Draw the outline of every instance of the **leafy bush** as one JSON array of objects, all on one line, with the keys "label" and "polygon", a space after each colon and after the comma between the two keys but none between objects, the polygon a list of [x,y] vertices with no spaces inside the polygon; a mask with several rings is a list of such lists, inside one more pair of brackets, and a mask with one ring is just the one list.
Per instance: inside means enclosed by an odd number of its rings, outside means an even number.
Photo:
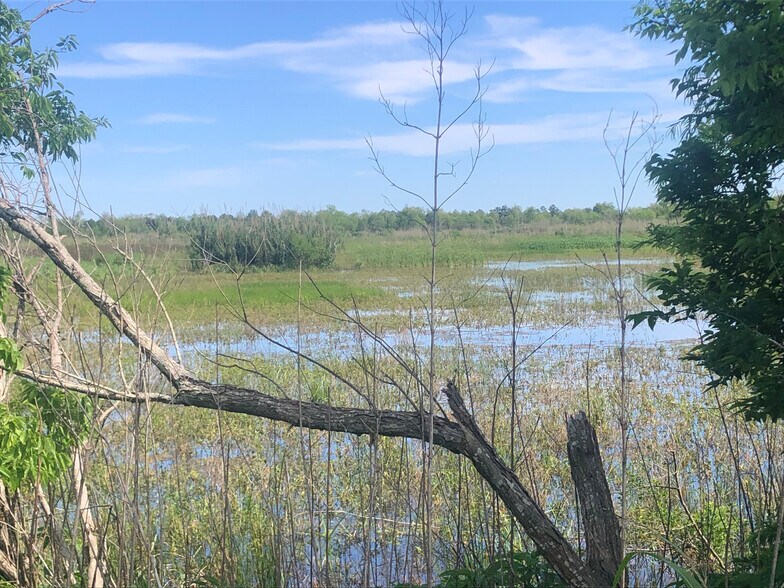
[{"label": "leafy bush", "polygon": [[72,449],[86,436],[91,415],[91,400],[85,396],[49,387],[41,387],[31,382],[22,380],[19,391],[8,405],[0,404],[0,446],[3,450],[0,454],[0,478],[12,493],[24,485],[38,481],[46,483],[56,479],[71,466]]},{"label": "leafy bush", "polygon": [[[502,554],[498,556],[486,566],[469,567],[446,570],[440,574],[441,582],[437,584],[437,588],[485,588],[489,587],[502,588],[513,586],[520,588],[561,588],[565,584],[537,552],[523,552],[511,554]],[[413,584],[400,584],[395,588],[420,588]]]},{"label": "leafy bush", "polygon": [[[765,525],[756,533],[749,538],[746,556],[734,558],[732,569],[727,574],[721,573],[713,573],[708,576],[707,587],[712,588],[721,588],[728,585],[737,588],[751,588],[770,585],[776,530],[776,523],[774,521]],[[782,540],[777,559],[776,572],[774,584],[780,587],[784,582],[784,540]]]},{"label": "leafy bush", "polygon": [[307,268],[315,267],[322,268],[331,265],[342,242],[337,230],[311,215],[305,215],[289,211],[277,216],[267,212],[240,217],[225,215],[220,217],[208,216],[198,217],[191,222],[191,255],[193,269],[199,269],[211,264],[224,264],[234,269],[253,267],[296,268],[300,263]]}]

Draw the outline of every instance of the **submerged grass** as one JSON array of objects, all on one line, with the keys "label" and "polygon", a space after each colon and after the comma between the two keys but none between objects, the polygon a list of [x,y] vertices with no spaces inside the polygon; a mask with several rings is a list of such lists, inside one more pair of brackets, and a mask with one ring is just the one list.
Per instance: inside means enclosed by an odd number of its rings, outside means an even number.
[{"label": "submerged grass", "polygon": [[[566,536],[580,543],[562,415],[585,409],[596,427],[612,492],[619,489],[621,445],[618,434],[618,353],[614,343],[544,343],[537,326],[601,327],[614,312],[605,278],[579,261],[596,262],[613,246],[611,235],[456,235],[443,242],[437,313],[428,316],[422,236],[397,234],[384,237],[368,236],[349,243],[338,268],[312,274],[319,290],[297,271],[249,272],[239,280],[230,272],[188,272],[175,262],[151,259],[145,266],[165,292],[164,301],[174,317],[185,362],[203,377],[292,398],[350,407],[415,410],[424,393],[415,376],[426,370],[421,340],[430,319],[451,336],[434,354],[437,382],[456,377],[478,424]],[[152,576],[147,554],[162,545],[178,547],[156,553],[166,570],[184,570],[179,586],[208,574],[230,578],[224,585],[376,585],[422,580],[422,444],[415,440],[354,438],[337,432],[309,431],[241,415],[170,406],[120,406],[105,424],[89,476],[96,502],[122,512],[125,501],[140,504],[143,554],[129,569]],[[630,542],[664,553],[670,544],[683,552],[682,562],[716,567],[708,548],[693,537],[696,520],[713,551],[732,554],[744,540],[740,524],[714,525],[718,504],[738,505],[735,463],[753,464],[758,448],[781,449],[779,430],[719,415],[718,408],[744,392],[721,388],[714,398],[701,393],[706,374],[678,359],[687,348],[676,344],[630,345],[628,352],[633,441],[629,468]],[[434,551],[438,569],[485,561],[508,548],[509,517],[465,460],[437,449],[434,462]],[[257,344],[258,337],[217,307],[240,302],[240,293],[253,321],[273,325],[269,333],[309,353],[333,371],[329,373]],[[111,268],[96,262],[95,275],[121,274],[114,283],[127,306],[153,310],[153,297],[144,280],[116,259]],[[297,305],[327,309],[322,293],[344,309],[361,308],[378,341],[344,323],[334,323]],[[90,357],[117,345],[117,363],[133,373],[139,363],[135,350],[108,336],[102,347],[86,338],[80,354]],[[769,464],[753,473],[764,481],[745,496],[755,514],[775,503],[766,492]],[[645,302],[632,293],[655,263],[625,265],[631,309]],[[655,585],[657,569],[646,559],[630,565],[632,584]],[[522,279],[521,329],[511,329],[507,293]],[[127,556],[118,547],[138,530],[107,525],[112,560]],[[501,268],[484,267],[489,261],[562,259],[565,263]],[[158,327],[158,342],[170,349],[164,322],[152,311],[141,320],[146,328]],[[115,489],[134,475],[142,475],[137,497],[120,496]],[[682,500],[671,490],[676,466],[684,494]],[[512,397],[523,416],[518,422],[508,417]],[[751,517],[731,505],[726,520]],[[522,536],[512,540],[517,551],[532,548]],[[636,251],[629,258],[656,257],[656,252]],[[386,341],[395,344],[395,355],[382,353]],[[516,385],[510,383],[509,365],[516,365]],[[512,336],[519,356],[511,358]],[[733,443],[723,442],[734,426]]]},{"label": "submerged grass", "polygon": [[[128,426],[134,426],[134,407],[121,407],[105,427],[100,451],[116,457],[119,474],[97,459],[90,471],[92,489],[101,504],[116,504],[112,478],[141,467],[146,483],[140,487],[141,500],[155,501],[155,518],[140,519],[153,544],[208,546],[192,555],[194,568],[221,574],[220,543],[228,542],[238,574],[250,585],[368,585],[363,579],[363,562],[371,566],[371,585],[388,585],[398,581],[422,582],[422,522],[418,516],[421,443],[412,440],[356,438],[339,433],[308,431],[242,415],[224,414],[220,417],[194,408],[154,406],[149,415],[154,438],[128,438]],[[661,554],[672,543],[684,565],[710,561],[705,546],[693,537],[693,525],[670,489],[669,467],[649,468],[650,464],[677,462],[688,506],[709,540],[721,554],[727,537],[739,531],[710,522],[717,504],[735,504],[736,473],[729,451],[753,468],[755,446],[780,449],[780,441],[765,424],[750,423],[729,450],[724,442],[724,429],[714,399],[701,393],[705,374],[679,361],[683,348],[631,348],[630,376],[635,428],[630,467],[631,541]],[[541,349],[519,368],[525,383],[518,391],[497,388],[508,368],[507,349],[475,349],[463,356],[457,348],[438,350],[436,365],[440,380],[457,374],[481,429],[494,438],[499,457],[511,463],[509,394],[515,393],[525,416],[518,425],[515,471],[570,541],[579,541],[563,416],[580,409],[589,412],[597,432],[612,491],[618,489],[620,452],[617,430],[616,350],[608,347],[556,346]],[[460,457],[436,449],[434,512],[437,568],[454,567],[457,552],[465,566],[491,557],[509,547],[502,534],[510,527],[507,513],[493,508],[493,494]],[[367,407],[368,400],[322,372],[306,365],[299,369],[294,358],[248,356],[246,364],[232,355],[217,367],[207,355],[200,356],[202,375],[253,389],[342,406]],[[325,347],[318,358],[363,390],[367,371],[402,383],[407,370],[387,356],[374,357],[373,364],[335,356]],[[413,409],[401,391],[412,397],[416,390],[375,381],[372,401],[381,409]],[[630,566],[631,585],[656,585],[657,567],[641,558]],[[168,569],[187,569],[178,550],[160,553]],[[219,512],[228,502],[233,522],[222,539]],[[765,498],[760,488],[752,483],[748,500],[758,509]],[[224,460],[231,460],[231,492],[223,496],[224,470]],[[272,571],[288,578],[288,582],[250,581]],[[414,348],[402,346],[399,351],[413,367],[419,362]],[[264,553],[273,554],[263,571],[249,568]],[[533,548],[521,537],[514,546],[517,552]],[[359,340],[353,358],[368,357]],[[733,391],[721,389],[722,402],[734,397]],[[260,540],[252,545],[247,535],[252,531]],[[745,425],[733,417],[729,426]],[[139,466],[134,451],[143,456]],[[214,351],[225,351],[223,342]]]}]

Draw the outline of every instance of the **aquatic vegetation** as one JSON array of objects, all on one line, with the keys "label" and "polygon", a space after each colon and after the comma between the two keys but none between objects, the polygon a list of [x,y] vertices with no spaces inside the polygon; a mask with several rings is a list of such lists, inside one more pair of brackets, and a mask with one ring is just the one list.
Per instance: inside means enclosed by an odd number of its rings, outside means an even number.
[{"label": "aquatic vegetation", "polygon": [[[294,428],[241,415],[159,405],[133,407],[118,405],[100,429],[89,475],[96,503],[109,505],[121,518],[108,534],[111,559],[148,575],[153,565],[181,571],[185,580],[232,577],[239,585],[271,581],[292,585],[314,582],[356,586],[368,574],[374,584],[424,581],[420,442],[408,440],[372,439]],[[453,274],[439,289],[440,311],[431,319],[437,322],[436,370],[439,378],[456,378],[480,427],[519,474],[540,504],[573,541],[580,536],[572,482],[567,463],[563,415],[584,409],[595,425],[612,491],[619,490],[621,453],[617,432],[617,342],[608,322],[613,312],[605,287],[586,264],[568,259],[541,264],[499,267],[490,264]],[[745,422],[723,408],[743,390],[723,387],[707,397],[702,390],[708,375],[679,359],[699,336],[699,330],[653,334],[641,327],[631,333],[628,351],[630,434],[628,482],[629,542],[702,573],[720,573],[726,557],[740,555],[752,529],[775,508],[772,457],[783,442],[778,427]],[[233,320],[229,299],[199,306],[178,341],[185,363],[212,380],[339,406],[366,406],[368,402],[381,409],[415,408],[421,391],[402,363],[423,370],[422,342],[428,335],[419,276],[415,274],[356,271],[320,275],[372,288],[373,296],[354,298],[345,310],[373,330],[372,338],[329,304],[304,295],[305,288],[321,288],[318,275],[291,286],[292,274],[270,273],[272,284],[288,294],[258,328],[368,392],[368,397]],[[434,452],[434,548],[437,570],[480,569],[509,549],[509,516],[465,459],[436,448]],[[514,334],[519,355],[516,389],[508,387],[512,335],[503,288],[522,278],[521,320]],[[629,563],[630,576],[642,584],[672,577],[656,558],[640,557]],[[635,286],[657,264],[645,259],[627,265]],[[97,341],[85,336],[73,352],[93,354]],[[137,366],[136,352],[130,347],[123,352],[129,373]],[[127,541],[138,524],[145,530],[130,554]],[[514,430],[508,414],[512,393],[518,406]],[[515,552],[531,550],[529,542],[516,534]],[[150,545],[170,546],[148,561]],[[632,309],[648,304],[636,294],[628,302]],[[158,331],[161,343],[173,344],[164,328]],[[139,383],[146,388],[157,386],[155,377]],[[395,348],[398,360],[386,353],[385,344]],[[107,382],[121,375],[106,371]]]}]

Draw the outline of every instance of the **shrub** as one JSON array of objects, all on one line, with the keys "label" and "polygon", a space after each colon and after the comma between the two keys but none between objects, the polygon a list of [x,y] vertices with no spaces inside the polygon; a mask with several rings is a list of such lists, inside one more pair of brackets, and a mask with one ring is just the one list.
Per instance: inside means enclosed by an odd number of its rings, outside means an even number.
[{"label": "shrub", "polygon": [[228,215],[195,217],[191,222],[190,230],[192,267],[197,270],[216,263],[224,264],[234,269],[254,267],[296,268],[301,262],[304,268],[324,268],[332,264],[342,241],[337,231],[322,220],[307,214],[288,212],[278,216],[265,212],[259,215],[250,215],[243,217],[233,217]]},{"label": "shrub", "polygon": [[[501,554],[485,566],[481,565],[446,570],[440,574],[441,582],[437,584],[437,588],[484,588],[489,587],[502,588],[514,586],[518,588],[562,588],[564,584],[538,552],[518,551],[511,556],[507,553]],[[398,584],[395,588],[422,588],[415,584]]]}]

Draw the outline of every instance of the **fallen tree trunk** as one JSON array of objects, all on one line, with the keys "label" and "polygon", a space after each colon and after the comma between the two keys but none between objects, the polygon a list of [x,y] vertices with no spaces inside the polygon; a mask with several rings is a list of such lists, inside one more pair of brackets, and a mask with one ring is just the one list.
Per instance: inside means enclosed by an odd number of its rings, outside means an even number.
[{"label": "fallen tree trunk", "polygon": [[[138,402],[160,402],[247,414],[312,429],[351,433],[357,435],[377,435],[421,440],[430,437],[432,421],[432,443],[470,459],[479,474],[489,483],[553,568],[570,586],[593,587],[607,585],[608,566],[612,566],[612,558],[596,557],[584,561],[530,495],[510,468],[506,466],[486,439],[467,410],[457,388],[450,382],[445,389],[456,423],[441,417],[423,418],[420,411],[371,410],[337,407],[276,397],[252,389],[211,383],[197,378],[159,346],[139,325],[131,314],[116,301],[86,272],[61,243],[40,224],[22,213],[7,200],[0,198],[0,216],[12,230],[29,239],[80,289],[100,312],[147,357],[174,389],[174,395],[156,394],[129,395],[106,389],[55,370],[47,375],[25,369],[20,375],[43,383],[111,399]],[[585,419],[584,425],[575,425],[575,443],[598,456],[595,433],[591,442],[584,428],[590,426]],[[599,468],[592,475],[605,481],[600,460],[592,460],[587,467]],[[583,519],[594,517],[593,513],[586,510],[591,501],[584,501]],[[612,510],[609,489],[600,501]],[[603,538],[594,533],[590,539],[596,547]],[[606,553],[603,547],[590,553]],[[610,544],[617,540],[613,537],[606,537]],[[614,548],[608,548],[607,553],[615,553]]]}]

